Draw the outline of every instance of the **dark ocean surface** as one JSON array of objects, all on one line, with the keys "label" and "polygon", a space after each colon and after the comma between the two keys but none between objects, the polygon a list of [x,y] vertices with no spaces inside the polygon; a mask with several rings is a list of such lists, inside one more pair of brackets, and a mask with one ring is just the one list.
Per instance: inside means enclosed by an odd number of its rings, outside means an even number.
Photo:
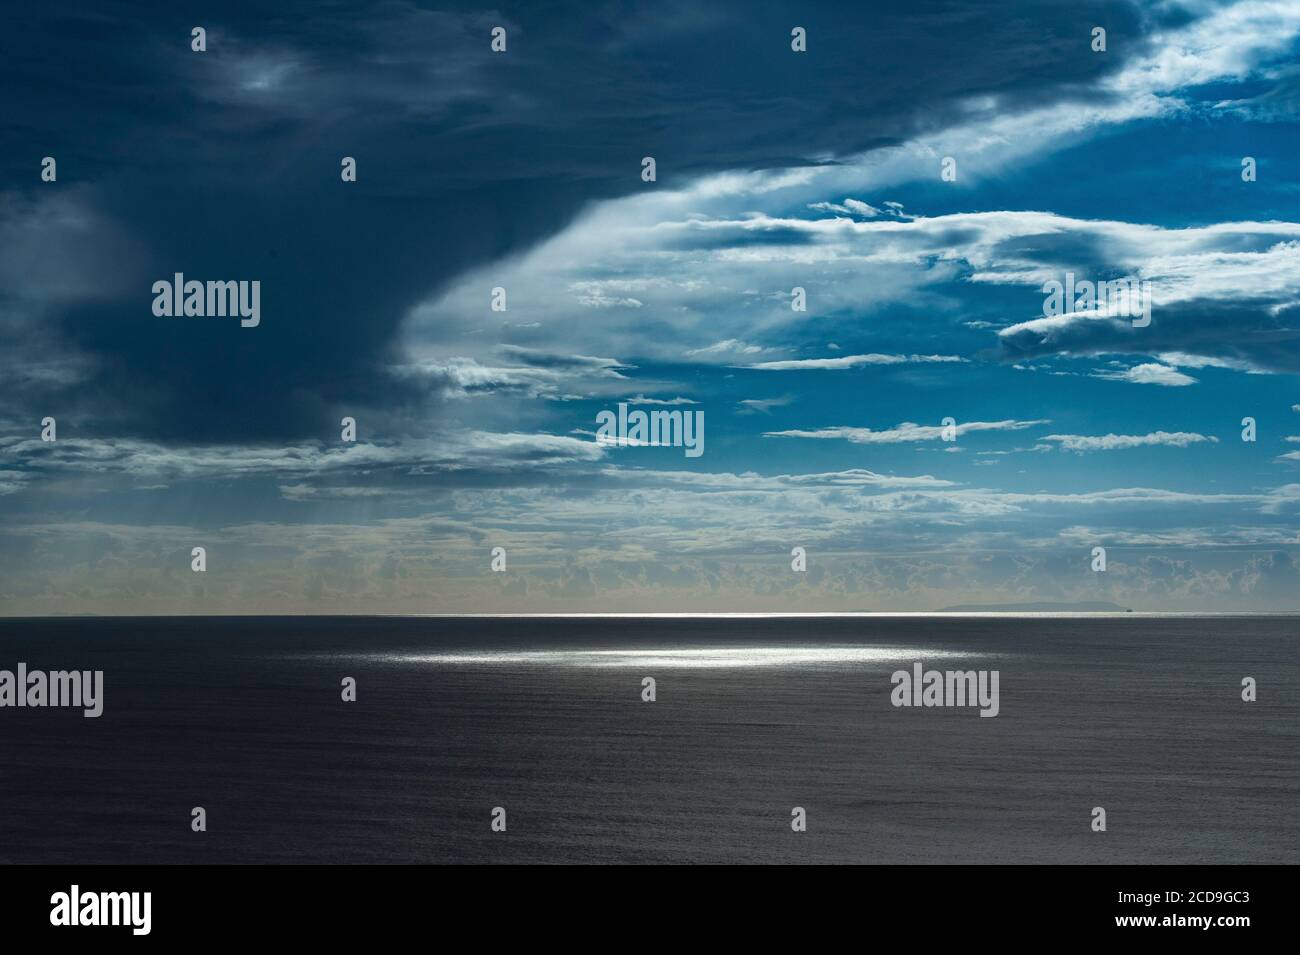
[{"label": "dark ocean surface", "polygon": [[[1211,863],[1300,862],[1300,618],[1292,617],[1119,617],[601,618],[278,618],[0,619],[0,669],[103,669],[104,716],[86,720],[79,709],[0,708],[0,861],[62,863],[206,862]],[[998,669],[1001,714],[981,719],[976,708],[894,708],[889,674],[917,661],[935,669]],[[507,832],[492,833],[489,816],[496,805],[507,810]],[[357,679],[358,702],[341,702],[340,680]],[[190,831],[194,806],[207,809],[208,832]],[[1090,831],[1092,807],[1106,808],[1107,832]],[[807,832],[790,830],[793,806],[807,809]],[[1240,699],[1245,675],[1258,680],[1258,701]],[[640,700],[645,676],[657,680],[657,701]]]}]

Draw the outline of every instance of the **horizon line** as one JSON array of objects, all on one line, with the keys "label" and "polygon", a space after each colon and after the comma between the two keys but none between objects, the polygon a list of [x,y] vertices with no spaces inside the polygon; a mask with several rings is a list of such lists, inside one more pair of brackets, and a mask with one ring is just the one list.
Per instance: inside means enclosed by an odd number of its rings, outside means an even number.
[{"label": "horizon line", "polygon": [[76,613],[34,615],[0,614],[0,620],[144,619],[189,618],[306,618],[311,617],[509,619],[621,619],[629,618],[676,619],[851,618],[895,617],[951,618],[1042,618],[1227,617],[1271,617],[1300,616],[1299,609],[1274,611],[929,611],[729,612],[476,612],[472,613],[434,612],[429,613],[321,612],[299,613],[285,612],[169,613],[136,613],[114,614]]}]

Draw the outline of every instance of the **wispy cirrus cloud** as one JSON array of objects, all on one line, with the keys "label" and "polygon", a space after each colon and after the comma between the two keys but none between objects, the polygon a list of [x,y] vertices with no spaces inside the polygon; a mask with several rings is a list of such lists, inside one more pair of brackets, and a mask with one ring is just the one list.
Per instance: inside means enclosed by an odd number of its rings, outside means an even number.
[{"label": "wispy cirrus cloud", "polygon": [[794,396],[787,395],[779,397],[763,399],[743,399],[738,402],[741,414],[752,414],[756,413],[769,414],[773,408],[784,407],[792,404],[795,400]]},{"label": "wispy cirrus cloud", "polygon": [[1051,422],[1047,419],[1027,420],[1007,420],[993,422],[960,422],[950,427],[923,425],[910,422],[903,422],[889,429],[879,430],[857,427],[833,427],[808,430],[798,429],[764,432],[764,437],[787,437],[821,439],[838,439],[860,444],[888,444],[940,440],[948,433],[956,436],[978,432],[1018,431]]},{"label": "wispy cirrus cloud", "polygon": [[960,363],[968,360],[959,356],[943,355],[910,355],[864,354],[837,357],[767,361],[743,366],[750,369],[772,371],[825,369],[837,370],[853,368],[871,365],[895,365],[913,363]]}]

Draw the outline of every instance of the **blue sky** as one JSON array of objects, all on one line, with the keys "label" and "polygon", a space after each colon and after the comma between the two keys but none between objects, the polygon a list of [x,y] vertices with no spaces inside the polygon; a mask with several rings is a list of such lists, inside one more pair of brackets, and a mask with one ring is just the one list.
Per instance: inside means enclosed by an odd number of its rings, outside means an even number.
[{"label": "blue sky", "polygon": [[[929,610],[956,604],[1103,600],[1142,610],[1295,610],[1300,589],[1300,220],[1297,216],[1300,7],[1276,2],[1174,4],[898,5],[851,11],[821,4],[483,9],[379,3],[351,18],[331,8],[268,17],[253,7],[130,19],[72,10],[21,27],[3,71],[18,106],[3,123],[0,277],[0,613]],[[178,271],[190,278],[262,281],[262,323],[152,315],[150,285]],[[596,415],[617,406],[704,413],[706,451],[597,444]],[[1044,317],[1044,281],[1076,278],[1149,282],[1152,324],[1100,312]],[[357,182],[340,181],[340,157],[357,158]],[[208,51],[190,50],[192,25],[208,29]],[[808,52],[790,51],[792,27],[808,29]],[[494,25],[507,27],[506,52],[488,49]],[[357,442],[340,441],[341,417],[357,419]],[[191,547],[207,548],[208,570],[191,572]],[[58,181],[40,181],[45,155],[58,158]],[[57,441],[39,440],[43,417],[58,419]],[[491,548],[506,548],[507,571],[491,571]],[[1093,26],[1107,29],[1107,51],[1091,50]],[[792,548],[807,550],[807,572],[791,570]],[[656,181],[640,177],[643,156],[656,158]],[[493,288],[506,289],[506,311],[490,309]],[[790,308],[793,288],[806,290],[806,312]]]}]

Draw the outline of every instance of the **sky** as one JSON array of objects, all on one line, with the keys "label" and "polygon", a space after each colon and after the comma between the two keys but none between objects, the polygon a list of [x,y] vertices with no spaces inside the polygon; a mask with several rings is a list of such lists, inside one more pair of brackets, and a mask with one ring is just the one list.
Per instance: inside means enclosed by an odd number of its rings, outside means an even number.
[{"label": "sky", "polygon": [[[386,2],[187,5],[60,4],[9,23],[0,47],[0,614],[929,611],[956,605],[1103,601],[1142,611],[1300,611],[1300,65],[1300,5],[1290,2],[529,3],[495,8]],[[154,286],[179,272],[186,280],[260,283],[260,318],[156,314]],[[599,416],[620,406],[703,421],[699,448],[601,440]],[[1135,295],[1052,309],[1050,282],[1131,287]]]}]

